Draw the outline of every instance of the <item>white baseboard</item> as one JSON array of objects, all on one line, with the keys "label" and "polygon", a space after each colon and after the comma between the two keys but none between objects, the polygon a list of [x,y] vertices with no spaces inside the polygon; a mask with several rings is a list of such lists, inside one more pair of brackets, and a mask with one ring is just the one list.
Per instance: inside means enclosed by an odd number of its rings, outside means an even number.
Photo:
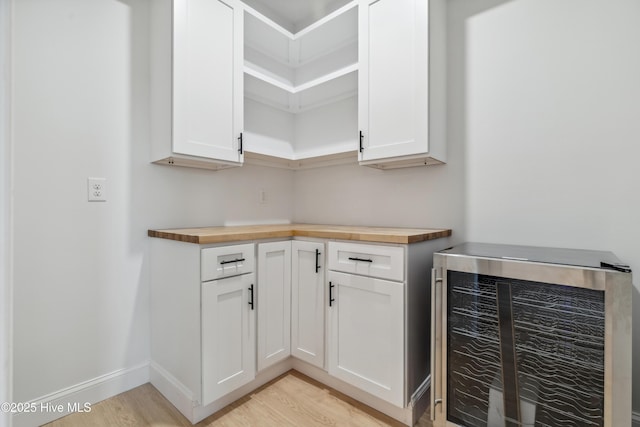
[{"label": "white baseboard", "polygon": [[249,383],[224,396],[212,403],[206,406],[199,406],[194,409],[194,417],[192,421],[194,424],[199,422],[223,408],[234,402],[270,381],[287,372],[292,369],[291,357],[273,365],[256,374],[255,379]]},{"label": "white baseboard", "polygon": [[366,392],[331,375],[326,371],[303,361],[293,358],[293,369],[342,393],[374,409],[383,413],[408,426],[413,426],[418,419],[414,420],[414,415],[411,407],[403,408],[398,407],[380,398]]},{"label": "white baseboard", "polygon": [[164,396],[188,419],[193,423],[194,414],[193,413],[194,409],[198,404],[196,396],[185,386],[161,366],[153,361],[150,361],[149,374],[151,384]]},{"label": "white baseboard", "polygon": [[258,388],[266,383],[292,369],[292,365],[291,358],[288,358],[257,373],[255,379],[248,383],[213,402],[206,406],[202,406],[198,401],[197,396],[160,365],[152,361],[150,364],[150,383],[170,402],[193,424],[195,424]]},{"label": "white baseboard", "polygon": [[32,412],[15,413],[12,422],[13,427],[35,427],[55,420],[73,412],[87,412],[91,411],[91,405],[149,382],[149,363],[147,362],[134,367],[118,370],[55,392],[29,402],[29,408]]}]

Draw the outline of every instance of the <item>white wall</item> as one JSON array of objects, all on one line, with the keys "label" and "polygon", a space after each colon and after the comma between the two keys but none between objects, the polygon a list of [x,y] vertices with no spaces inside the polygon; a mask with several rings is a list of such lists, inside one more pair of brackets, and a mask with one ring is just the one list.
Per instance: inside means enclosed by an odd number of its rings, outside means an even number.
[{"label": "white wall", "polygon": [[449,164],[445,166],[435,166],[411,168],[384,171],[356,165],[344,165],[325,168],[296,171],[294,178],[294,222],[358,225],[410,227],[449,228],[454,230],[453,240],[460,243],[464,228],[464,197],[461,153],[455,145],[450,145],[449,150]]},{"label": "white wall", "polygon": [[[10,1],[0,0],[0,293],[0,403],[11,401],[11,315],[11,278],[12,274],[11,253],[11,169],[10,117],[10,46],[11,16]],[[0,411],[0,427],[10,426],[10,413]]]},{"label": "white wall", "polygon": [[[148,112],[148,0],[23,0],[14,2],[14,55],[15,234],[15,362],[14,401],[25,402],[104,375],[145,364],[149,356],[147,228],[213,225],[242,222],[289,222],[291,218],[292,172],[254,167],[215,172],[149,165]],[[107,178],[107,203],[87,203],[86,178],[91,176]],[[258,190],[266,189],[268,204],[258,205]]]},{"label": "white wall", "polygon": [[[634,355],[640,355],[640,250],[640,201],[638,160],[640,153],[640,3],[636,0],[515,0],[511,1],[469,0],[450,0],[448,21],[451,119],[450,126],[460,130],[452,143],[464,145],[466,160],[466,210],[467,238],[473,241],[611,250],[635,270],[634,311]],[[633,409],[640,413],[640,357],[635,356]]]}]

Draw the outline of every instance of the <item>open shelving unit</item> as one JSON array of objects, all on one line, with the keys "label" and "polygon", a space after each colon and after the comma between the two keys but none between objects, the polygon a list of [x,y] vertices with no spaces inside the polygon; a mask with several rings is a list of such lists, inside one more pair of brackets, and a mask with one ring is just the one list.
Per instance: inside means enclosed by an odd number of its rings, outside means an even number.
[{"label": "open shelving unit", "polygon": [[358,1],[354,0],[342,6],[298,32],[293,33],[248,5],[244,4],[244,76],[245,160],[249,163],[261,163],[288,168],[302,168],[327,163],[357,162],[358,26]]}]

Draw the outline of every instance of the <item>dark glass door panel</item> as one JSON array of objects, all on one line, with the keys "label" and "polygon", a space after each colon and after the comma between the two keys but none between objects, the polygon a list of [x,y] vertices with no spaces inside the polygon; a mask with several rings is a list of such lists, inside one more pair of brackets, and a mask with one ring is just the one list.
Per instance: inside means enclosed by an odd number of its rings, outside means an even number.
[{"label": "dark glass door panel", "polygon": [[560,426],[603,426],[604,390],[604,293],[600,291],[468,273],[449,271],[447,278],[447,419],[456,424],[469,427]]}]

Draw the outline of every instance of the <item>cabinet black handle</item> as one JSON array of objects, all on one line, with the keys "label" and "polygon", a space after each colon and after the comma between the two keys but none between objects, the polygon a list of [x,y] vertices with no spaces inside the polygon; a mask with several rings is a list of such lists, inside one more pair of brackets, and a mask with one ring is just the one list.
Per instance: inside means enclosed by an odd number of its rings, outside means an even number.
[{"label": "cabinet black handle", "polygon": [[252,283],[251,285],[248,289],[250,293],[250,297],[249,304],[251,308],[251,310],[254,310],[254,286]]},{"label": "cabinet black handle", "polygon": [[332,291],[335,286],[335,285],[332,284],[332,282],[329,282],[329,306],[331,307],[333,302],[336,300],[333,298]]},{"label": "cabinet black handle", "polygon": [[238,152],[241,154],[243,154],[243,134],[241,131],[239,138],[238,136],[239,143],[239,147]]},{"label": "cabinet black handle", "polygon": [[355,261],[367,262],[371,263],[374,261],[371,259],[366,259],[355,257],[350,257],[347,259]]},{"label": "cabinet black handle", "polygon": [[363,151],[363,140],[364,136],[362,131],[359,131],[359,152],[362,153]]},{"label": "cabinet black handle", "polygon": [[315,272],[318,273],[320,268],[319,261],[320,252],[317,248],[315,251]]},{"label": "cabinet black handle", "polygon": [[239,258],[237,259],[225,261],[221,261],[220,264],[223,265],[227,264],[240,262],[245,261],[245,258]]}]

